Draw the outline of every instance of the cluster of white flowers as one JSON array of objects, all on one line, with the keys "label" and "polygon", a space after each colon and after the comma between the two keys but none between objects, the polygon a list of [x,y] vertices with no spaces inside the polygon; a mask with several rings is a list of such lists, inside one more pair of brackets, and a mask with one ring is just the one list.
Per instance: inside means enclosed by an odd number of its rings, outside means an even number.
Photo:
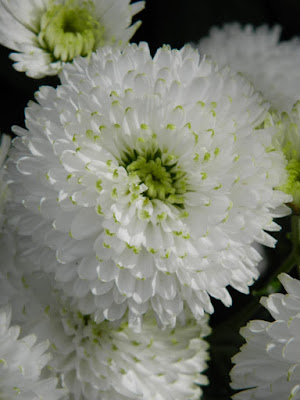
[{"label": "cluster of white flowers", "polygon": [[[12,127],[15,137],[6,161],[10,140],[5,134],[1,142],[0,164],[0,399],[48,400],[198,400],[208,380],[204,374],[209,356],[206,338],[211,332],[208,315],[214,312],[211,297],[220,300],[228,307],[232,301],[227,286],[249,294],[249,286],[258,278],[263,251],[258,251],[260,245],[275,247],[276,241],[267,231],[277,231],[281,227],[272,219],[290,214],[289,203],[297,211],[299,176],[299,109],[300,91],[298,87],[300,48],[298,41],[279,42],[279,28],[242,28],[236,24],[214,30],[193,49],[189,44],[176,51],[165,45],[152,57],[147,43],[128,44],[141,22],[132,23],[132,17],[144,8],[143,0],[130,4],[128,0],[0,0],[0,43],[18,52],[11,55],[16,69],[36,78],[59,74],[61,84],[56,87],[41,87],[25,111],[25,127]],[[299,361],[297,322],[300,299],[300,282],[281,274],[280,280],[291,295],[274,294],[263,301],[277,322],[252,321],[241,333],[248,342],[235,357],[232,373],[232,388],[250,389],[237,394],[236,398],[247,399],[300,398],[297,380]]]}]

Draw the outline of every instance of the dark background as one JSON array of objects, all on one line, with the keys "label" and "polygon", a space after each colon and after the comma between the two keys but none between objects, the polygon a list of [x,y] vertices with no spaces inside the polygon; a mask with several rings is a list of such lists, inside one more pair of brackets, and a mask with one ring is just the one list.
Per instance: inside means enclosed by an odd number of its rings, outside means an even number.
[{"label": "dark background", "polygon": [[[144,22],[133,38],[133,42],[148,41],[152,54],[163,44],[170,44],[172,48],[181,48],[185,43],[194,42],[207,35],[210,28],[215,25],[220,26],[227,22],[237,22],[258,26],[265,24],[271,26],[278,24],[282,26],[282,40],[288,40],[295,36],[300,35],[300,0],[253,0],[249,1],[233,0],[216,0],[212,1],[196,0],[147,0],[145,9],[134,20],[140,19]],[[210,320],[215,332],[220,332],[219,324],[229,321],[229,325],[224,328],[224,334],[213,334],[210,339],[211,347],[211,360],[207,374],[211,383],[205,390],[203,400],[228,400],[232,392],[229,387],[229,380],[228,373],[231,367],[230,359],[242,342],[237,328],[230,330],[230,323],[229,319],[235,309],[240,314],[249,301],[249,297],[230,290],[234,301],[232,308],[227,309],[218,302],[214,302],[215,312]],[[0,46],[0,75],[1,87],[0,132],[10,133],[10,126],[15,125],[24,125],[24,109],[29,100],[34,99],[34,93],[42,85],[49,85],[56,86],[59,82],[58,78],[51,77],[38,80],[27,78],[25,74],[15,71],[8,57],[10,50]],[[275,235],[283,242],[282,249],[268,250],[267,255],[271,265],[286,255],[289,250],[289,245],[285,240],[285,234],[289,229],[288,225],[282,232]],[[259,317],[268,320],[268,315],[261,309]],[[284,225],[282,219],[279,224]]]}]

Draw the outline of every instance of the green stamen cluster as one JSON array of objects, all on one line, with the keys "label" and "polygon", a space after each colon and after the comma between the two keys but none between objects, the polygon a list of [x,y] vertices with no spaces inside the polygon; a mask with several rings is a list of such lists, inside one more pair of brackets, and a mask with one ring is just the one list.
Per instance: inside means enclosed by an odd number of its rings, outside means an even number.
[{"label": "green stamen cluster", "polygon": [[182,207],[184,202],[184,198],[183,196],[187,191],[186,173],[179,168],[176,159],[174,162],[175,157],[165,152],[163,153],[159,150],[148,152],[143,152],[141,154],[134,150],[129,153],[125,153],[122,161],[129,174],[137,174],[140,179],[148,188],[144,195],[151,199],[158,199]]},{"label": "green stamen cluster", "polygon": [[55,59],[65,62],[72,61],[75,56],[87,56],[104,42],[103,38],[104,28],[92,15],[92,10],[87,8],[87,3],[81,6],[74,6],[74,1],[70,0],[63,4],[55,4],[44,13],[40,22],[40,31],[38,38],[40,45],[45,49],[52,54]]},{"label": "green stamen cluster", "polygon": [[274,137],[273,142],[275,149],[281,149],[287,160],[286,172],[287,170],[287,177],[284,183],[277,188],[292,196],[293,200],[289,205],[295,214],[300,214],[300,138],[299,134],[300,124],[300,102],[297,102],[289,114],[285,112],[281,113],[271,112],[265,121],[264,125],[265,127],[274,126],[278,129]]},{"label": "green stamen cluster", "polygon": [[300,212],[300,163],[299,161],[295,159],[291,159],[288,163],[286,169],[288,173],[288,177],[284,185],[280,186],[279,189],[293,196],[293,200],[291,204],[290,205],[298,215]]}]

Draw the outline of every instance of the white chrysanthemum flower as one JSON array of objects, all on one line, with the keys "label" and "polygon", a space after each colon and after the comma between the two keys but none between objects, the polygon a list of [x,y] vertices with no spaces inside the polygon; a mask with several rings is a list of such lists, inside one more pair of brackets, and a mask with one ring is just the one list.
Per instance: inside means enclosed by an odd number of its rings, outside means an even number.
[{"label": "white chrysanthemum flower", "polygon": [[72,61],[77,56],[88,56],[98,48],[105,45],[122,46],[128,42],[140,25],[140,20],[130,27],[132,17],[143,9],[145,2],[141,1],[129,5],[130,0],[34,0],[0,0],[0,43],[5,46],[17,52],[10,55],[11,59],[15,62],[14,66],[16,70],[24,72],[31,78],[41,78],[47,75],[56,75],[65,63]]},{"label": "white chrysanthemum flower", "polygon": [[4,176],[4,170],[3,166],[10,146],[11,141],[9,136],[7,135],[2,135],[0,138],[0,192],[0,233],[1,231],[3,226],[4,218],[4,209],[9,195],[8,190],[7,184],[5,183],[3,178]]},{"label": "white chrysanthemum flower", "polygon": [[[174,400],[199,399],[202,391],[199,385],[207,385],[207,377],[201,373],[207,368],[208,350],[208,343],[202,339],[210,333],[207,315],[197,324],[190,314],[183,325],[178,324],[175,329],[160,330],[152,313],[146,314],[141,332],[137,333],[129,328],[125,318],[119,327],[106,321],[97,325],[90,316],[82,314],[72,308],[70,302],[62,298],[60,292],[54,290],[49,275],[42,272],[26,273],[19,263],[24,262],[24,256],[18,245],[18,249],[15,253],[14,265],[9,267],[10,272],[14,271],[14,276],[8,275],[6,280],[0,278],[0,293],[6,294],[8,299],[16,297],[8,288],[9,283],[18,293],[18,301],[13,302],[14,319],[26,334],[33,330],[41,341],[49,340],[52,359],[49,364],[64,386],[71,400],[138,400]],[[11,256],[0,246],[1,254]],[[22,238],[18,241],[15,237],[16,244],[21,245]],[[7,239],[4,244],[8,244]]]},{"label": "white chrysanthemum flower", "polygon": [[280,274],[278,277],[288,294],[273,294],[268,297],[262,297],[261,302],[274,318],[274,323],[260,320],[250,321],[247,326],[241,329],[241,334],[245,339],[247,343],[241,347],[241,351],[232,360],[235,365],[231,372],[232,385],[233,389],[247,389],[235,395],[234,399],[272,400],[293,399],[300,399],[300,385],[299,381],[300,359],[299,343],[300,339],[300,281],[292,278],[286,274]]},{"label": "white chrysanthemum flower", "polygon": [[242,27],[236,23],[231,24],[227,24],[222,28],[212,28],[208,37],[201,40],[197,46],[201,52],[211,55],[220,66],[229,65],[234,71],[242,73],[251,80],[256,90],[260,90],[274,108],[280,111],[289,111],[293,105],[300,97],[300,44],[298,40],[279,42],[281,28],[278,25],[270,29],[266,26],[262,26],[256,29],[249,25]]},{"label": "white chrysanthemum flower", "polygon": [[107,47],[92,55],[90,62],[82,58],[65,67],[58,89],[43,87],[37,94],[38,105],[32,101],[26,111],[28,131],[15,126],[14,131],[20,137],[15,140],[8,171],[15,204],[10,201],[10,219],[16,226],[20,235],[30,236],[37,245],[31,248],[32,261],[53,273],[67,294],[73,297],[83,315],[94,313],[96,321],[120,319],[129,307],[129,323],[138,322],[151,304],[161,324],[175,324],[186,302],[198,320],[205,311],[213,312],[209,294],[229,306],[232,300],[225,286],[230,285],[242,292],[248,293],[248,287],[258,275],[256,267],[260,257],[251,244],[254,240],[272,247],[276,241],[263,230],[278,230],[279,226],[272,221],[272,217],[286,215],[290,211],[283,204],[290,197],[273,189],[283,181],[285,161],[282,154],[271,147],[273,129],[258,129],[265,117],[267,106],[244,78],[234,75],[228,70],[219,71],[217,67],[199,56],[198,51],[185,46],[181,51],[161,48],[152,60],[147,44],[129,46],[123,51]]},{"label": "white chrysanthemum flower", "polygon": [[36,345],[36,337],[31,335],[18,339],[21,329],[17,326],[10,326],[11,314],[11,308],[7,306],[0,307],[0,398],[7,400],[17,399],[22,400],[55,400],[61,398],[64,393],[56,388],[57,379],[51,377],[46,379],[40,379],[41,372],[50,360],[50,354],[45,353],[50,343],[44,342]]},{"label": "white chrysanthemum flower", "polygon": [[198,325],[193,318],[188,319],[183,327],[178,324],[174,329],[159,330],[153,315],[146,314],[142,331],[137,333],[130,329],[126,321],[117,328],[110,326],[110,322],[105,321],[100,324],[95,323],[88,317],[66,311],[62,319],[66,338],[56,342],[54,337],[53,361],[52,366],[55,371],[60,372],[64,384],[76,400],[86,399],[91,400],[127,400],[131,399],[152,400],[183,400],[190,399],[198,400],[202,392],[200,385],[206,385],[208,381],[205,375],[201,374],[207,368],[208,351],[208,343],[201,338],[208,335],[210,331],[206,317]]}]

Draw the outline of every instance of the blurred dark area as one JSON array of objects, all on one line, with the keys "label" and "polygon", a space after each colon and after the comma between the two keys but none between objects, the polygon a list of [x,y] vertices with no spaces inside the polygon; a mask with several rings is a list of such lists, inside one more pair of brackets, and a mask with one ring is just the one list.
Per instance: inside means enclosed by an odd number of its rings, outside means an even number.
[{"label": "blurred dark area", "polygon": [[[286,40],[300,34],[300,26],[299,22],[300,8],[300,0],[254,0],[250,1],[228,0],[203,1],[197,0],[187,0],[183,1],[173,0],[146,0],[146,9],[136,16],[135,20],[140,19],[144,22],[133,38],[133,42],[148,41],[152,54],[163,44],[169,44],[173,48],[179,48],[188,42],[196,42],[201,38],[207,35],[210,28],[215,25],[222,25],[227,22],[237,21],[243,24],[252,24],[256,26],[266,24],[270,26],[277,24],[282,25],[282,39]],[[12,125],[24,125],[24,109],[29,100],[34,99],[34,93],[42,85],[49,85],[56,86],[59,82],[57,78],[46,78],[38,80],[27,78],[25,74],[15,71],[8,56],[11,50],[0,46],[0,73],[2,100],[0,119],[0,131],[9,133]]]},{"label": "blurred dark area", "polygon": [[173,47],[180,48],[186,43],[192,41],[197,41],[208,33],[209,29],[213,26],[236,21],[242,24],[250,24],[257,26],[264,24],[271,26],[275,24],[281,25],[283,29],[282,36],[284,40],[300,34],[299,16],[300,14],[300,2],[297,0],[288,0],[284,1],[276,0],[256,0],[248,1],[230,0],[224,1],[220,0],[212,1],[190,0],[181,1],[165,0],[148,0],[144,11],[140,14],[143,24],[134,38],[134,42],[144,40],[150,44],[152,51],[164,44],[169,44]]}]

